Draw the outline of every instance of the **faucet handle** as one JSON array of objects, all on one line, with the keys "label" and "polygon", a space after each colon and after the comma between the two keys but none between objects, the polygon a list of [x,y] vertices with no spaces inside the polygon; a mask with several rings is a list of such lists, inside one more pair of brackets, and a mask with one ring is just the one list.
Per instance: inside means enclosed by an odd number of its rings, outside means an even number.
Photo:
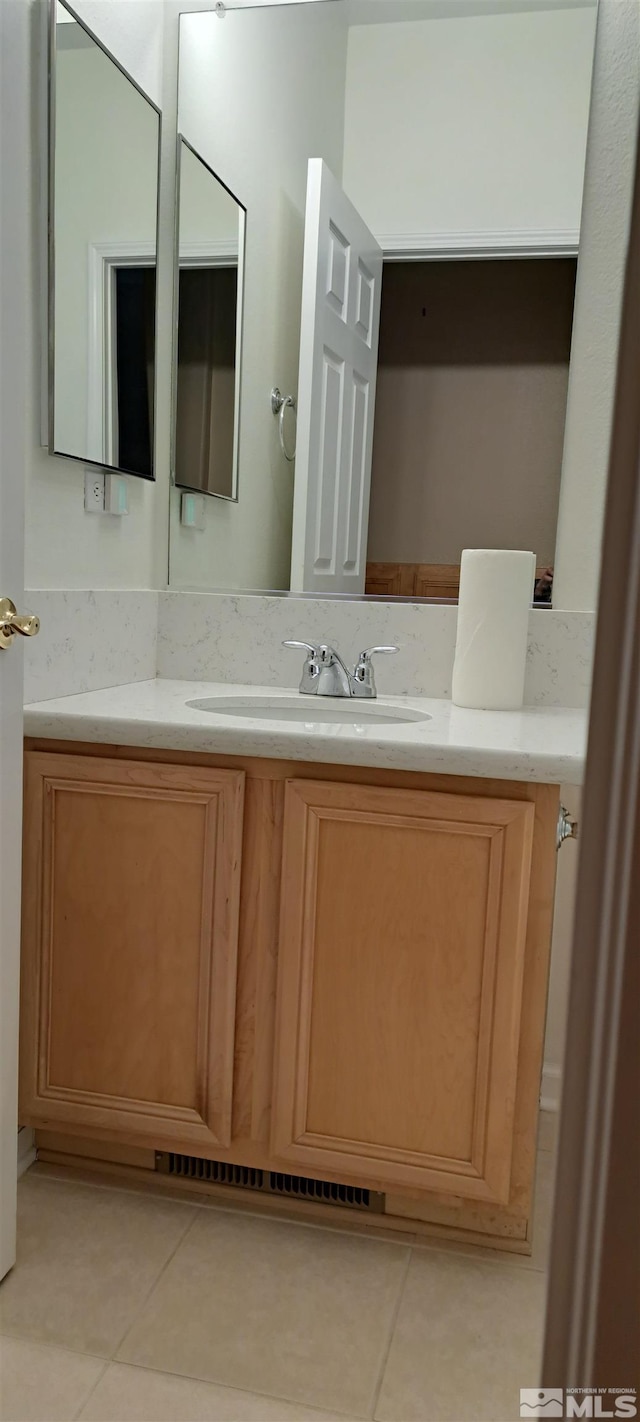
[{"label": "faucet handle", "polygon": [[305,650],[307,654],[304,663],[299,687],[299,691],[304,694],[317,694],[317,684],[321,669],[320,664],[321,650],[319,646],[304,641],[286,640],[281,644],[285,647],[294,649]]},{"label": "faucet handle", "polygon": [[305,650],[313,655],[317,655],[320,650],[318,646],[304,641],[290,640],[284,640],[282,643],[283,647],[297,649]]},{"label": "faucet handle", "polygon": [[378,654],[391,654],[399,652],[399,646],[375,646],[361,652],[359,658],[359,663],[367,664],[373,655]]},{"label": "faucet handle", "polygon": [[399,651],[398,646],[376,646],[365,650],[360,653],[354,672],[354,681],[356,685],[355,695],[366,698],[375,698],[377,693],[372,663],[372,657],[377,654],[392,654]]}]

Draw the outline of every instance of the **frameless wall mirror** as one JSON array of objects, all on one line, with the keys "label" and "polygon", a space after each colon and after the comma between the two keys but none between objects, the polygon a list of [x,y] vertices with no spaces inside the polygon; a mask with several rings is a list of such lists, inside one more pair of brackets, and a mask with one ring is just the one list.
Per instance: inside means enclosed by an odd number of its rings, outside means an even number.
[{"label": "frameless wall mirror", "polygon": [[[206,500],[202,528],[182,527],[176,490],[171,492],[170,581],[174,587],[332,595],[456,599],[464,547],[524,548],[536,553],[539,599],[550,600],[561,480],[577,257],[596,17],[595,0],[556,4],[444,6],[425,0],[317,0],[313,3],[223,5],[180,15],[178,130],[247,208],[237,503]],[[287,463],[269,400],[275,386],[296,402],[297,427],[287,405],[286,444],[297,456]]]},{"label": "frameless wall mirror", "polygon": [[154,105],[61,0],[54,0],[51,10],[49,296],[50,328],[49,375],[49,452],[153,479],[157,228],[160,116]]},{"label": "frameless wall mirror", "polygon": [[174,479],[178,486],[229,500],[237,500],[242,304],[245,208],[181,135],[178,139],[178,212],[176,294],[177,301],[173,457]]}]

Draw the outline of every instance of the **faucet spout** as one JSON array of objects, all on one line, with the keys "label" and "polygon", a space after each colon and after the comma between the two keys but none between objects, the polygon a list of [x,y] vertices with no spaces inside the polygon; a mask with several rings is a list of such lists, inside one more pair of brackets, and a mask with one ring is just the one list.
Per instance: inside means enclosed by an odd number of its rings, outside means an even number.
[{"label": "faucet spout", "polygon": [[319,649],[320,672],[317,687],[317,694],[326,696],[339,697],[351,697],[353,679],[345,664],[337,651],[329,645],[322,645]]}]

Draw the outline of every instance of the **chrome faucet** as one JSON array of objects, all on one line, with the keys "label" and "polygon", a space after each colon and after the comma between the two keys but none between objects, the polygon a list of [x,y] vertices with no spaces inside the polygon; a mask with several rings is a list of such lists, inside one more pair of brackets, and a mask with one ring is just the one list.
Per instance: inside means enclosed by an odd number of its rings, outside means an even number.
[{"label": "chrome faucet", "polygon": [[347,697],[373,699],[377,696],[372,660],[373,655],[380,653],[387,654],[398,652],[398,648],[394,646],[373,647],[360,653],[353,674],[349,671],[336,649],[327,644],[315,644],[299,641],[284,641],[283,646],[307,651],[298,691],[305,694],[333,697]]}]

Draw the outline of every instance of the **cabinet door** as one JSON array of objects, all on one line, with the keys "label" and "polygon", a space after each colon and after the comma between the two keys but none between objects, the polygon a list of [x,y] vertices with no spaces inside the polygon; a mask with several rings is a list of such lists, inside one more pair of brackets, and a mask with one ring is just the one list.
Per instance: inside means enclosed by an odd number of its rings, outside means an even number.
[{"label": "cabinet door", "polygon": [[21,1067],[21,1119],[31,1123],[59,1122],[126,1133],[128,1137],[222,1145],[230,1140],[238,912],[244,774],[235,771],[31,752],[26,767]]},{"label": "cabinet door", "polygon": [[271,1144],[277,1156],[305,1174],[330,1174],[385,1186],[424,1189],[499,1202],[508,1200],[534,805],[523,801],[294,780],[287,783],[279,964],[276,1078]]}]

